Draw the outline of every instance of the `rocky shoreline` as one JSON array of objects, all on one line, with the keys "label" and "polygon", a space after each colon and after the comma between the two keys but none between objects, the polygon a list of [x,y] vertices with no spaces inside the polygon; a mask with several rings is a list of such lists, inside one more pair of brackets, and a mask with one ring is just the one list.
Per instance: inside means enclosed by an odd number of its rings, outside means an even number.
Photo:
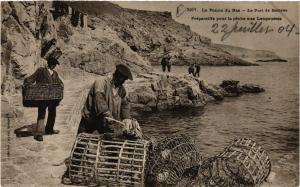
[{"label": "rocky shoreline", "polygon": [[211,101],[222,101],[226,97],[237,97],[245,93],[256,93],[265,92],[264,88],[254,84],[248,84],[240,85],[238,80],[225,80],[218,85],[208,84],[202,80],[189,75],[180,75],[151,73],[153,74],[146,74],[141,77],[129,82],[126,85],[129,94],[129,99],[132,104],[133,111],[156,111],[167,110],[179,107],[200,107],[204,106]]},{"label": "rocky shoreline", "polygon": [[[184,75],[164,74],[153,72],[154,73],[141,74],[132,81],[127,81],[125,85],[128,93],[128,98],[131,103],[132,111],[136,113],[144,111],[160,111],[183,107],[203,107],[208,103],[214,101],[221,101],[226,97],[237,97],[246,93],[258,93],[266,91],[261,86],[253,84],[248,84],[240,85],[238,80],[225,80],[218,85],[213,84],[209,84],[198,78],[196,78],[190,75]],[[2,110],[2,116],[10,115],[13,119],[22,116],[24,108],[10,104],[8,95],[8,98],[3,97],[2,102],[5,106]],[[14,96],[22,97],[20,93]],[[90,85],[84,85],[85,88]],[[94,77],[95,80],[98,77]]]}]

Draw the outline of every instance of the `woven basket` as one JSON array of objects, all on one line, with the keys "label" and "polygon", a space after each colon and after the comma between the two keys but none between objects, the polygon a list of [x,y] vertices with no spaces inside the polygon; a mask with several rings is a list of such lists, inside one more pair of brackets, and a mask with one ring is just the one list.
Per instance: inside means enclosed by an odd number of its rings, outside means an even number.
[{"label": "woven basket", "polygon": [[121,186],[132,186],[136,185],[140,186],[144,186],[144,171],[147,154],[148,145],[148,141],[142,140],[131,141],[129,140],[122,140],[118,139],[108,140],[103,139],[100,135],[95,135],[83,133],[78,135],[71,153],[69,168],[69,175],[72,183],[83,185],[96,185],[105,184]]},{"label": "woven basket", "polygon": [[37,107],[41,105],[45,104],[45,101],[50,102],[48,101],[53,101],[59,103],[63,98],[63,89],[64,89],[63,85],[59,84],[36,84],[32,85],[27,85],[23,87],[22,93],[23,101],[23,105],[26,107]]},{"label": "woven basket", "polygon": [[205,160],[203,164],[199,170],[199,175],[201,178],[202,183],[206,186],[222,186],[226,187],[243,186],[243,187],[247,186],[259,186],[268,176],[271,170],[271,163],[269,158],[266,152],[254,141],[250,139],[243,138],[234,140],[222,153],[217,156]]},{"label": "woven basket", "polygon": [[194,167],[198,167],[201,164],[202,158],[197,149],[193,140],[187,136],[182,134],[174,135],[166,138],[158,142],[154,149],[149,156],[149,161],[147,165],[147,181],[148,183],[176,185],[182,178],[185,172],[189,170]]}]

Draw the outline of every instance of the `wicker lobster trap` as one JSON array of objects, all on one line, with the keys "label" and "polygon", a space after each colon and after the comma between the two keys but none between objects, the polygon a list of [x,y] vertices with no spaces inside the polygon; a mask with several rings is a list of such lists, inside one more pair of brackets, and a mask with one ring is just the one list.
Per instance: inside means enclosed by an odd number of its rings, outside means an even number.
[{"label": "wicker lobster trap", "polygon": [[71,153],[69,168],[68,169],[70,178],[72,183],[84,185],[93,185],[106,184],[120,186],[144,186],[144,171],[147,154],[148,145],[148,141],[142,140],[134,140],[136,141],[118,139],[106,140],[99,135],[95,135],[82,133],[78,135]]},{"label": "wicker lobster trap", "polygon": [[35,84],[33,85],[27,85],[23,86],[22,93],[23,101],[23,105],[26,107],[36,107],[41,105],[46,101],[52,101],[57,102],[57,105],[63,98],[63,90],[64,88],[62,84]]},{"label": "wicker lobster trap", "polygon": [[147,183],[175,185],[181,180],[183,176],[187,171],[192,171],[191,168],[197,167],[201,164],[202,158],[197,149],[195,145],[194,141],[187,136],[182,134],[178,134],[180,135],[171,136],[164,139],[158,142],[151,152],[149,156],[149,160],[147,164]]},{"label": "wicker lobster trap", "polygon": [[265,150],[254,141],[250,139],[243,138],[241,139],[235,139],[222,153],[217,156],[208,159],[204,161],[199,170],[199,175],[201,179],[201,183],[207,186],[216,186],[233,187],[237,186],[242,187],[250,187],[259,186],[268,176],[271,170],[271,163],[269,158]]}]

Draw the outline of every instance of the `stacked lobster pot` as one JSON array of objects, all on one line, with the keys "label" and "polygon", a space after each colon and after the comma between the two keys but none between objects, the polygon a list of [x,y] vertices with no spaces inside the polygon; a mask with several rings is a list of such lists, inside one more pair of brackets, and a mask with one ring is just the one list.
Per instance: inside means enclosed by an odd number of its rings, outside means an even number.
[{"label": "stacked lobster pot", "polygon": [[148,184],[157,185],[161,184],[164,185],[177,185],[182,179],[187,172],[192,171],[196,171],[197,175],[198,168],[201,163],[202,158],[197,149],[195,145],[194,141],[187,136],[182,134],[167,137],[159,141],[154,146],[150,152],[147,165],[147,178],[146,180]]},{"label": "stacked lobster pot", "polygon": [[144,171],[148,147],[148,141],[144,140],[134,140],[114,139],[108,140],[99,135],[80,133],[75,142],[71,153],[70,162],[68,169],[70,179],[73,184],[86,185],[100,185],[133,186],[137,185],[142,187],[144,183]]},{"label": "stacked lobster pot", "polygon": [[205,186],[239,187],[253,187],[260,186],[266,179],[270,173],[271,169],[271,163],[267,153],[263,148],[254,141],[250,139],[243,138],[239,139],[236,139],[220,154],[214,157],[206,159],[201,166],[198,173],[199,181]]},{"label": "stacked lobster pot", "polygon": [[266,180],[270,173],[271,169],[271,162],[265,150],[253,140],[244,138],[236,139],[226,147],[222,153],[216,156],[203,160],[192,139],[186,135],[180,134],[169,136],[156,142],[152,142],[145,140],[131,140],[112,138],[108,138],[104,136],[83,133],[78,135],[73,147],[68,168],[68,172],[70,179],[73,184],[84,185],[135,186],[142,186],[146,185],[153,186],[177,186],[234,187],[255,187],[259,186]]}]

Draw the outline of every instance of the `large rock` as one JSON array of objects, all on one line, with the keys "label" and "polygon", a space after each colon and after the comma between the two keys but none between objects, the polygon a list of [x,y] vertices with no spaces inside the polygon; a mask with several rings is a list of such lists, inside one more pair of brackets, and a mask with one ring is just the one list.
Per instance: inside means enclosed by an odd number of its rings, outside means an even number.
[{"label": "large rock", "polygon": [[35,62],[37,58],[35,54],[37,50],[37,46],[36,41],[32,35],[29,30],[23,28],[14,17],[10,16],[5,22],[4,25],[7,29],[7,38],[8,42],[11,42],[12,46],[10,57],[10,59],[12,66],[12,72],[15,76],[15,77],[20,79],[21,78],[30,73],[33,71]]},{"label": "large rock", "polygon": [[2,40],[1,38],[2,53],[3,51],[1,65],[5,71],[1,71],[5,74],[0,86],[5,90],[2,90],[2,94],[9,93],[14,93],[17,85],[18,88],[19,81],[22,81],[24,77],[34,72],[35,68],[40,65],[40,42],[35,37],[36,26],[37,20],[38,15],[35,13],[39,12],[39,7],[37,2],[22,3],[20,2],[2,2],[1,4],[2,28],[4,28],[1,32],[1,37],[4,36]]},{"label": "large rock", "polygon": [[136,53],[130,49],[128,45],[119,39],[115,31],[106,26],[99,26],[94,30],[83,30],[75,28],[73,31],[73,35],[69,36],[70,40],[68,43],[63,42],[59,42],[58,46],[62,49],[64,49],[60,61],[65,64],[69,64],[70,66],[80,68],[88,72],[97,74],[104,75],[114,70],[116,64],[121,63],[128,65],[135,74],[143,73],[148,72],[152,69],[149,63],[143,59]]},{"label": "large rock", "polygon": [[258,85],[254,84],[245,84],[240,87],[240,88],[242,92],[247,93],[257,93],[264,92],[265,90],[265,89]]},{"label": "large rock", "polygon": [[229,97],[233,97],[238,96],[244,93],[258,93],[266,91],[261,86],[254,84],[249,84],[239,85],[239,81],[233,80],[224,80],[220,85],[221,88],[225,90],[224,95],[228,96]]},{"label": "large rock", "polygon": [[225,90],[224,95],[228,97],[234,97],[238,96],[242,94],[242,89],[241,91],[239,84],[238,86],[239,82],[240,81],[232,80],[224,80],[220,85],[221,88]]},{"label": "large rock", "polygon": [[179,107],[191,107],[204,106],[209,99],[209,96],[200,90],[199,84],[197,80],[190,76],[161,75],[154,75],[151,77],[143,78],[139,78],[136,80],[130,82],[126,85],[128,89],[129,94],[129,98],[132,103],[140,105],[144,105],[147,111],[150,107],[153,110],[164,110]]},{"label": "large rock", "polygon": [[200,87],[203,92],[207,94],[213,98],[218,101],[222,101],[224,98],[224,90],[217,86],[218,85],[206,84],[202,81],[201,80]]},{"label": "large rock", "polygon": [[128,92],[130,102],[133,104],[134,111],[165,110],[181,107],[200,107],[211,101],[215,100],[220,101],[224,99],[224,97],[237,97],[244,93],[257,93],[262,92],[265,90],[258,85],[251,84],[239,85],[239,81],[233,80],[224,80],[220,85],[208,84],[201,80],[189,75],[182,76],[159,74],[148,74],[144,76],[133,80],[126,83],[126,87]]}]

